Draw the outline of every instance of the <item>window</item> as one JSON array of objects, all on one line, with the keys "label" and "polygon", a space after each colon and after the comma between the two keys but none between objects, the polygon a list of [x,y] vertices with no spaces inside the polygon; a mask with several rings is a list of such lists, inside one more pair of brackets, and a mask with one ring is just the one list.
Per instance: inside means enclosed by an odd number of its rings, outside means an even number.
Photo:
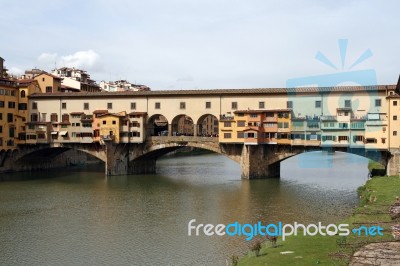
[{"label": "window", "polygon": [[245,127],[245,121],[238,121],[237,123],[237,127]]},{"label": "window", "polygon": [[244,133],[242,132],[237,132],[237,138],[244,138]]},{"label": "window", "polygon": [[0,108],[3,108],[4,106],[4,101],[0,101]]},{"label": "window", "polygon": [[375,99],[375,107],[380,107],[381,105],[381,99]]},{"label": "window", "polygon": [[42,122],[46,122],[47,118],[47,114],[45,113],[41,113],[42,119],[41,120]]},{"label": "window", "polygon": [[0,120],[4,119],[3,118],[3,113],[0,113]]},{"label": "window", "polygon": [[66,109],[67,107],[67,103],[63,102],[62,105],[62,109]]},{"label": "window", "polygon": [[211,102],[206,102],[205,108],[207,109],[211,108]]},{"label": "window", "polygon": [[136,102],[131,102],[131,110],[135,110],[136,108]]},{"label": "window", "polygon": [[253,118],[257,118],[258,116],[258,114],[250,114],[250,117]]},{"label": "window", "polygon": [[224,122],[224,127],[231,127],[231,122]]},{"label": "window", "polygon": [[161,105],[160,102],[156,102],[155,105],[155,109],[160,109]]},{"label": "window", "polygon": [[15,102],[8,102],[8,108],[15,108],[16,104],[15,106]]},{"label": "window", "polygon": [[293,101],[287,101],[287,108],[293,108]]},{"label": "window", "polygon": [[345,100],[345,108],[351,108],[351,100]]},{"label": "window", "polygon": [[386,142],[386,138],[381,138],[382,145],[383,144],[387,143]]},{"label": "window", "polygon": [[226,139],[230,139],[231,137],[231,133],[224,133],[224,138]]},{"label": "window", "polygon": [[284,128],[289,128],[289,123],[288,122],[284,122]]},{"label": "window", "polygon": [[107,109],[112,109],[112,103],[107,103]]},{"label": "window", "polygon": [[116,120],[113,120],[112,123],[114,125],[116,125]]},{"label": "window", "polygon": [[180,102],[180,109],[185,109],[186,107],[186,106],[185,102]]},{"label": "window", "polygon": [[31,122],[37,122],[38,120],[38,114],[34,113],[32,114],[31,115]]},{"label": "window", "polygon": [[321,108],[321,101],[315,101],[315,108]]},{"label": "window", "polygon": [[58,115],[56,113],[52,113],[50,117],[51,122],[57,122],[58,120]]},{"label": "window", "polygon": [[52,93],[52,86],[46,86],[46,93]]},{"label": "window", "polygon": [[356,135],[358,136],[354,136],[353,139],[354,142],[363,142],[364,140],[364,136],[360,135]]},{"label": "window", "polygon": [[393,120],[397,120],[397,115],[394,115],[393,118]]},{"label": "window", "polygon": [[393,136],[397,136],[397,131],[393,131]]},{"label": "window", "polygon": [[265,122],[264,127],[275,127],[276,125],[276,123],[266,123]]},{"label": "window", "polygon": [[45,80],[45,78],[42,78],[43,83]]},{"label": "window", "polygon": [[89,110],[89,103],[85,102],[84,105],[84,110]]},{"label": "window", "polygon": [[32,102],[32,108],[33,110],[37,110],[37,102]]},{"label": "window", "polygon": [[21,90],[20,96],[21,98],[25,98],[26,97],[26,93],[25,90]]},{"label": "window", "polygon": [[346,123],[339,123],[339,128],[342,129],[347,129],[348,128],[348,124]]},{"label": "window", "polygon": [[14,135],[15,131],[14,127],[10,127],[9,130],[9,136],[10,138],[14,138]]},{"label": "window", "polygon": [[339,138],[339,141],[348,141],[348,136],[339,136],[338,140]]},{"label": "window", "polygon": [[397,106],[397,101],[393,101],[393,106]]},{"label": "window", "polygon": [[259,102],[259,109],[264,109],[265,107],[265,102]]},{"label": "window", "polygon": [[69,122],[69,115],[67,114],[63,114],[62,117],[62,122]]},{"label": "window", "polygon": [[11,113],[7,113],[7,122],[11,123],[12,121],[13,123],[13,114]]},{"label": "window", "polygon": [[232,102],[231,104],[231,108],[234,109],[238,109],[238,105],[237,102]]},{"label": "window", "polygon": [[25,103],[19,103],[18,106],[18,110],[27,110],[27,104]]},{"label": "window", "polygon": [[2,126],[0,126],[0,133],[2,133]]}]

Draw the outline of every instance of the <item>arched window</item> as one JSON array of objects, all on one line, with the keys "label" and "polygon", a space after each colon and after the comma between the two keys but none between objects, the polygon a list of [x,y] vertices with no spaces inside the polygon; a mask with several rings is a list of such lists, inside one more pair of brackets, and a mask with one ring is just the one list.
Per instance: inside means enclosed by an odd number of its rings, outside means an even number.
[{"label": "arched window", "polygon": [[25,98],[26,96],[25,90],[21,90],[20,96],[21,98]]}]

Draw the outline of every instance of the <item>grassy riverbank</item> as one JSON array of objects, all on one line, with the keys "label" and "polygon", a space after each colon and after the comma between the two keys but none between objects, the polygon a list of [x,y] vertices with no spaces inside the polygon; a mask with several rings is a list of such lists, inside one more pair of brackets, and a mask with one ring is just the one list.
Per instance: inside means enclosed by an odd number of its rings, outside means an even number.
[{"label": "grassy riverbank", "polygon": [[[396,196],[400,196],[400,176],[392,176],[390,177],[375,177],[369,180],[364,186],[360,187],[357,191],[360,197],[359,207],[355,209],[352,215],[339,223],[346,223],[350,225],[349,229],[358,228],[362,225],[368,226],[379,225],[384,228],[383,232],[383,236],[360,236],[352,234],[346,237],[340,236],[336,236],[326,237],[318,235],[314,236],[290,236],[284,241],[278,240],[278,247],[272,248],[268,241],[263,244],[259,255],[257,258],[252,251],[240,259],[238,265],[314,265],[318,264],[327,265],[347,265],[356,249],[368,243],[389,240],[393,240],[390,229],[393,222],[390,217],[388,209],[396,200]],[[280,254],[286,251],[291,251],[294,253]]]}]

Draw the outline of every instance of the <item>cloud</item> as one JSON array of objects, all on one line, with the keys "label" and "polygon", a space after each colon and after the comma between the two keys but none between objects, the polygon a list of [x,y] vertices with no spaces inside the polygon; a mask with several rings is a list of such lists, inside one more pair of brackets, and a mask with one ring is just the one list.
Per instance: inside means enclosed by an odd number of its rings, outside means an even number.
[{"label": "cloud", "polygon": [[11,67],[8,72],[11,74],[18,75],[19,75],[23,74],[23,70],[19,69],[21,68],[15,67]]},{"label": "cloud", "polygon": [[99,61],[100,56],[94,51],[92,50],[89,50],[85,51],[79,51],[71,55],[62,56],[61,59],[61,64],[67,67],[72,67],[88,69],[93,69]]}]

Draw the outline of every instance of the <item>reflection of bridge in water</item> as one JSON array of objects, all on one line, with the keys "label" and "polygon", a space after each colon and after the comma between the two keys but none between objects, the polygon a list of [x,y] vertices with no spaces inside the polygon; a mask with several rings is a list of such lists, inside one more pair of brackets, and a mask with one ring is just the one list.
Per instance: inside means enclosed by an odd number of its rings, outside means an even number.
[{"label": "reflection of bridge in water", "polygon": [[224,155],[240,164],[243,178],[279,177],[280,173],[280,162],[288,158],[305,152],[321,150],[331,152],[338,151],[345,152],[365,157],[378,162],[386,166],[391,159],[391,155],[388,151],[376,150],[367,150],[363,148],[333,147],[286,145],[257,145],[233,144],[220,143],[217,137],[185,136],[154,136],[148,137],[144,143],[121,143],[117,144],[110,141],[105,141],[105,145],[100,145],[92,143],[77,143],[49,144],[26,147],[14,152],[13,158],[16,164],[21,164],[25,165],[31,163],[37,164],[40,158],[53,158],[69,150],[78,150],[96,157],[106,163],[106,175],[140,174],[155,173],[156,169],[156,162],[158,158],[168,153],[184,147],[193,147],[207,150]]}]

